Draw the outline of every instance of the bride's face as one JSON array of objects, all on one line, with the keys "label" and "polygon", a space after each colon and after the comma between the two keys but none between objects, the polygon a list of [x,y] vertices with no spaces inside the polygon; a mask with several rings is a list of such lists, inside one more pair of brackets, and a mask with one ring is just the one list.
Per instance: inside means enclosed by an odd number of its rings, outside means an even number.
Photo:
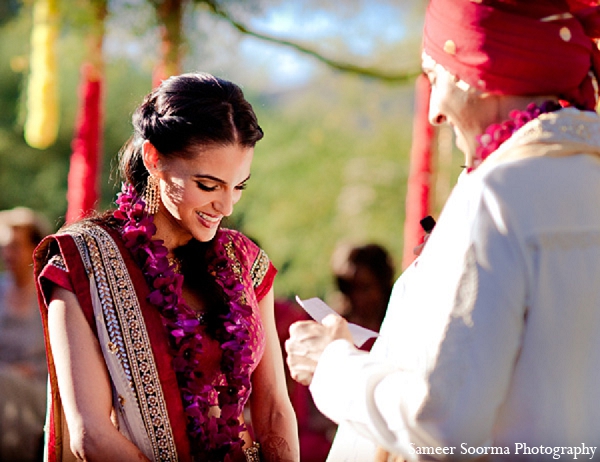
[{"label": "bride's face", "polygon": [[205,242],[210,240],[214,237],[223,218],[232,214],[234,206],[240,199],[249,178],[254,149],[234,144],[228,145],[196,146],[197,151],[192,158],[179,158],[161,159],[159,172],[155,175],[160,178],[161,206],[154,219],[158,229],[157,233],[170,249],[184,244],[192,238]]}]

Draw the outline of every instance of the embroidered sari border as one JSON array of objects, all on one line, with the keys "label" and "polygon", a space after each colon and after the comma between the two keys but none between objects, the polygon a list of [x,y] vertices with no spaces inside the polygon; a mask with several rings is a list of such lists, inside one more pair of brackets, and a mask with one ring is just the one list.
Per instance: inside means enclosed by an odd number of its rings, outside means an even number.
[{"label": "embroidered sari border", "polygon": [[[132,393],[117,394],[115,408],[124,414],[124,407],[131,408],[132,403],[124,403],[132,395],[144,426],[147,440],[145,443],[151,446],[153,458],[158,461],[177,461],[177,452],[168,416],[166,403],[139,302],[133,282],[117,245],[108,232],[99,226],[91,225],[73,226],[70,232],[82,254],[82,259],[87,268],[88,262],[94,279],[102,314],[95,313],[97,322],[104,323],[110,341],[100,344],[105,357],[111,355],[117,358],[122,374],[111,372],[111,378],[115,384],[125,378],[125,383],[119,384],[128,388]],[[141,442],[133,441],[141,447],[146,446]]]}]

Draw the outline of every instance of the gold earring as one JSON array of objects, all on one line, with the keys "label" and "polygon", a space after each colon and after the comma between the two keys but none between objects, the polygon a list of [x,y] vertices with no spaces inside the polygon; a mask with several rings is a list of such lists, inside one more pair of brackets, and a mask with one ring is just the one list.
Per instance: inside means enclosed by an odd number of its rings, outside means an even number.
[{"label": "gold earring", "polygon": [[146,209],[148,214],[152,215],[156,214],[159,208],[159,194],[160,196],[159,187],[159,180],[155,177],[153,175],[149,175],[147,181],[146,189],[145,191],[144,198],[146,205]]}]

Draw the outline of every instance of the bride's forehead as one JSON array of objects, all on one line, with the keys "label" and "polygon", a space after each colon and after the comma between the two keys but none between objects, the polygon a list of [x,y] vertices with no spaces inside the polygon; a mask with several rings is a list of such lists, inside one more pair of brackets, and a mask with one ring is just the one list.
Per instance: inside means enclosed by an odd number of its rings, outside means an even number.
[{"label": "bride's forehead", "polygon": [[249,169],[252,161],[254,149],[250,147],[246,147],[237,145],[216,145],[209,148],[204,147],[189,151],[186,156],[174,156],[164,160],[163,164],[165,169],[188,170],[196,170],[200,169],[207,172],[214,170],[217,171],[228,171],[245,170]]}]

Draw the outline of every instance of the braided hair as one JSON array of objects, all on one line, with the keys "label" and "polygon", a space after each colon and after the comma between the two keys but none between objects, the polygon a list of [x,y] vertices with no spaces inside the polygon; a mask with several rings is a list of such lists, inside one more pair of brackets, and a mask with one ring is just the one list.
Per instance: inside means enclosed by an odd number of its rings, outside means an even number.
[{"label": "braided hair", "polygon": [[229,81],[204,73],[188,73],[169,78],[144,98],[143,102],[135,111],[132,118],[134,133],[119,153],[119,170],[123,180],[133,185],[139,195],[143,195],[147,182],[148,172],[143,163],[142,154],[142,145],[147,139],[163,157],[192,158],[197,151],[192,148],[202,145],[225,145],[238,144],[244,147],[253,147],[263,136],[263,131],[259,125],[251,104],[246,100],[240,87]]}]

